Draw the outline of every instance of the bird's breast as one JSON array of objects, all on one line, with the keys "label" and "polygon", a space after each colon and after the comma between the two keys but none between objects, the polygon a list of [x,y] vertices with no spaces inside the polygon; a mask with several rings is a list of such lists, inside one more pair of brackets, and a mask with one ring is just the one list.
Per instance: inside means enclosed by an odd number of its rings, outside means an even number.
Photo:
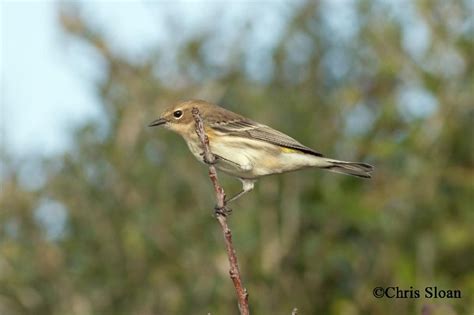
[{"label": "bird's breast", "polygon": [[[266,142],[241,137],[225,136],[210,133],[208,135],[210,143],[211,152],[218,157],[216,167],[220,170],[236,177],[252,179],[257,177],[286,172],[310,166],[314,157],[294,149],[286,148]],[[185,139],[190,151],[199,161],[203,162],[203,149],[201,144],[197,136]]]}]

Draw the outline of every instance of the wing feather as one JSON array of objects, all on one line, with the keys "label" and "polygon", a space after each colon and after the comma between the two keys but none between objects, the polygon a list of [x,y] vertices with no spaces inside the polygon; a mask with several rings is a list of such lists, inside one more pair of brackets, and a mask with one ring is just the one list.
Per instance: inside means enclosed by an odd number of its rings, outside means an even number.
[{"label": "wing feather", "polygon": [[221,121],[210,124],[211,128],[219,132],[225,133],[231,136],[235,136],[244,137],[269,143],[287,148],[293,149],[316,156],[323,156],[322,154],[314,150],[303,145],[291,137],[268,126],[243,118],[223,122]]}]

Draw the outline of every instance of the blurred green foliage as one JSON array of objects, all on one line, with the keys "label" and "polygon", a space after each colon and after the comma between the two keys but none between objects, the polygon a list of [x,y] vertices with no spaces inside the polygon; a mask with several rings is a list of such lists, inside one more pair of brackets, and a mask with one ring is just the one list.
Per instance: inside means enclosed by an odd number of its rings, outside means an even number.
[{"label": "blurred green foliage", "polygon": [[[281,35],[268,31],[277,41],[269,50],[259,50],[253,30],[261,22],[257,19],[237,31],[238,36],[226,38],[216,24],[173,48],[159,47],[141,60],[132,60],[113,50],[98,29],[94,29],[76,9],[62,8],[59,20],[72,41],[79,41],[93,50],[103,67],[103,78],[95,83],[103,113],[101,121],[92,121],[73,131],[74,149],[37,163],[45,177],[34,189],[21,186],[17,163],[3,155],[6,176],[2,179],[0,225],[0,313],[9,315],[110,314],[238,314],[228,269],[221,232],[211,215],[214,199],[206,168],[196,162],[181,139],[167,131],[145,127],[166,106],[179,99],[204,98],[281,130],[330,157],[369,162],[377,166],[373,180],[367,181],[311,170],[265,178],[258,183],[256,190],[236,203],[230,221],[245,283],[250,295],[252,314],[289,314],[294,306],[303,314],[422,314],[474,314],[474,259],[473,158],[474,76],[472,4],[467,1],[412,1],[400,7],[385,1],[356,1],[351,22],[342,35],[334,30],[323,3],[309,1],[279,7],[285,23]],[[373,287],[398,286],[404,289],[432,286],[462,290],[462,299],[377,299],[372,296]],[[241,184],[223,175],[221,179],[229,195],[239,189]],[[412,34],[421,27],[425,36]]]}]

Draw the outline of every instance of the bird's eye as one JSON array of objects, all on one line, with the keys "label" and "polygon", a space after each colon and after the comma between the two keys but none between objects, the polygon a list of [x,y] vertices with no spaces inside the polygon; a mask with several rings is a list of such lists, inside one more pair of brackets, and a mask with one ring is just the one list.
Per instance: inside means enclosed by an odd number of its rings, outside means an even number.
[{"label": "bird's eye", "polygon": [[183,113],[181,110],[177,110],[173,112],[173,116],[176,118],[178,118],[178,119],[182,117]]}]

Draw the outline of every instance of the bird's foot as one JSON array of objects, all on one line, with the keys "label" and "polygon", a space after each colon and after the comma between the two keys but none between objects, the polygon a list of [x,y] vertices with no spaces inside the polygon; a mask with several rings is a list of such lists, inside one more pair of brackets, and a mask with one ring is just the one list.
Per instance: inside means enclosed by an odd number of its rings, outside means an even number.
[{"label": "bird's foot", "polygon": [[226,216],[230,215],[232,213],[232,209],[226,205],[222,206],[224,207],[219,207],[217,204],[214,208],[214,212],[215,216],[220,216],[218,215]]},{"label": "bird's foot", "polygon": [[217,158],[214,154],[214,157],[213,161],[208,160],[208,159],[203,151],[202,153],[201,151],[200,155],[202,156],[203,160],[204,163],[209,165],[213,165],[217,163]]}]

